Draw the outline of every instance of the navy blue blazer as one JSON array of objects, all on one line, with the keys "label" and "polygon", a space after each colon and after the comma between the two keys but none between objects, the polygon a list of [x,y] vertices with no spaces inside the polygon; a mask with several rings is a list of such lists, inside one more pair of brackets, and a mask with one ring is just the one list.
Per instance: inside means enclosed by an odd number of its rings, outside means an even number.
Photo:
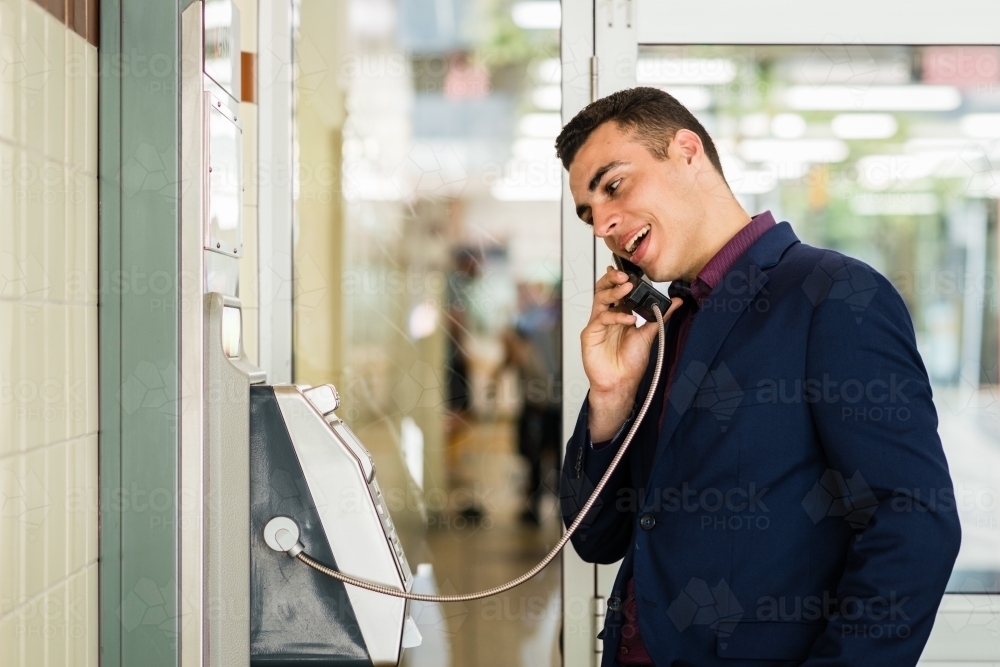
[{"label": "navy blue blazer", "polygon": [[[627,579],[634,577],[640,633],[657,667],[726,665],[915,666],[930,632],[961,541],[949,471],[938,435],[931,390],[905,304],[893,286],[871,267],[839,253],[802,244],[786,221],[767,231],[734,265],[697,312],[680,358],[660,430],[656,427],[662,401],[662,386],[629,451],[572,542],[584,561],[607,564],[625,558],[607,605],[602,667],[617,665]],[[588,434],[586,400],[567,448],[561,483],[562,516],[569,525],[619,448],[613,444],[594,451]],[[642,403],[650,383],[656,345],[635,401]]]}]

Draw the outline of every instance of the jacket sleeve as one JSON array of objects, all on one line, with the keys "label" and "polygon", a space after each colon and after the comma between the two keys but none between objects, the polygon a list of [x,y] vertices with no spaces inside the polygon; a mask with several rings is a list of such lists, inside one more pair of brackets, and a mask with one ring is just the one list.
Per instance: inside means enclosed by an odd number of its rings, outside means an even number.
[{"label": "jacket sleeve", "polygon": [[[577,552],[584,561],[605,564],[616,562],[626,554],[631,538],[635,502],[630,502],[631,482],[628,461],[623,459],[605,487],[594,506],[571,540]],[[619,450],[624,430],[619,432],[611,443],[600,449],[593,449],[588,428],[588,399],[585,398],[574,432],[567,444],[560,484],[561,510],[564,522],[567,527],[573,522]],[[631,424],[635,410],[626,424]]]},{"label": "jacket sleeve", "polygon": [[918,352],[911,320],[901,297],[885,278],[861,262],[845,261],[839,279],[811,295],[815,306],[808,341],[807,380],[817,392],[809,407],[830,468],[803,503],[824,510],[812,520],[845,521],[856,531],[845,555],[845,571],[832,595],[838,602],[827,617],[828,626],[813,645],[804,667],[844,667],[863,664],[916,665],[929,635],[962,539],[951,478],[937,430],[938,422],[928,377]]}]

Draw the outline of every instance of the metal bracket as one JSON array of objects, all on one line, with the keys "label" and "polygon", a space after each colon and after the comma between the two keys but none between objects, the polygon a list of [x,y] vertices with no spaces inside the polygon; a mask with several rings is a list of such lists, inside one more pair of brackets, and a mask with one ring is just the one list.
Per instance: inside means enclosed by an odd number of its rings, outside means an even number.
[{"label": "metal bracket", "polygon": [[603,654],[603,640],[596,637],[604,627],[606,615],[606,601],[604,596],[594,596],[594,651],[596,656],[596,660],[595,664],[600,665]]},{"label": "metal bracket", "polygon": [[597,55],[593,55],[590,60],[590,102],[593,103],[598,99],[598,84],[599,60]]}]

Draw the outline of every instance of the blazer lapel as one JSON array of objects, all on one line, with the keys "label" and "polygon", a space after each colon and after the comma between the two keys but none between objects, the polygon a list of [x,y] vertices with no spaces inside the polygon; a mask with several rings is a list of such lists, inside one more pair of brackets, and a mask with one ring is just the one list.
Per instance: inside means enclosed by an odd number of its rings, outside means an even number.
[{"label": "blazer lapel", "polygon": [[785,250],[798,240],[788,223],[781,223],[767,232],[737,260],[726,275],[701,305],[692,323],[684,348],[676,365],[661,429],[657,441],[657,449],[650,473],[658,466],[666,447],[683,416],[690,407],[720,348],[738,319],[762,290],[765,298],[768,278],[764,271],[777,263]]}]

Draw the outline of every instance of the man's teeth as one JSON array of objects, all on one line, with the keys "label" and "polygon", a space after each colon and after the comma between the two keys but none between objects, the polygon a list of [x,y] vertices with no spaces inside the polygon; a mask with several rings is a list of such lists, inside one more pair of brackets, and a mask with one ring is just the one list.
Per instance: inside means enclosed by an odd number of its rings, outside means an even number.
[{"label": "man's teeth", "polygon": [[650,226],[647,225],[629,242],[625,249],[629,254],[633,253],[638,245],[644,237],[650,230]]}]

